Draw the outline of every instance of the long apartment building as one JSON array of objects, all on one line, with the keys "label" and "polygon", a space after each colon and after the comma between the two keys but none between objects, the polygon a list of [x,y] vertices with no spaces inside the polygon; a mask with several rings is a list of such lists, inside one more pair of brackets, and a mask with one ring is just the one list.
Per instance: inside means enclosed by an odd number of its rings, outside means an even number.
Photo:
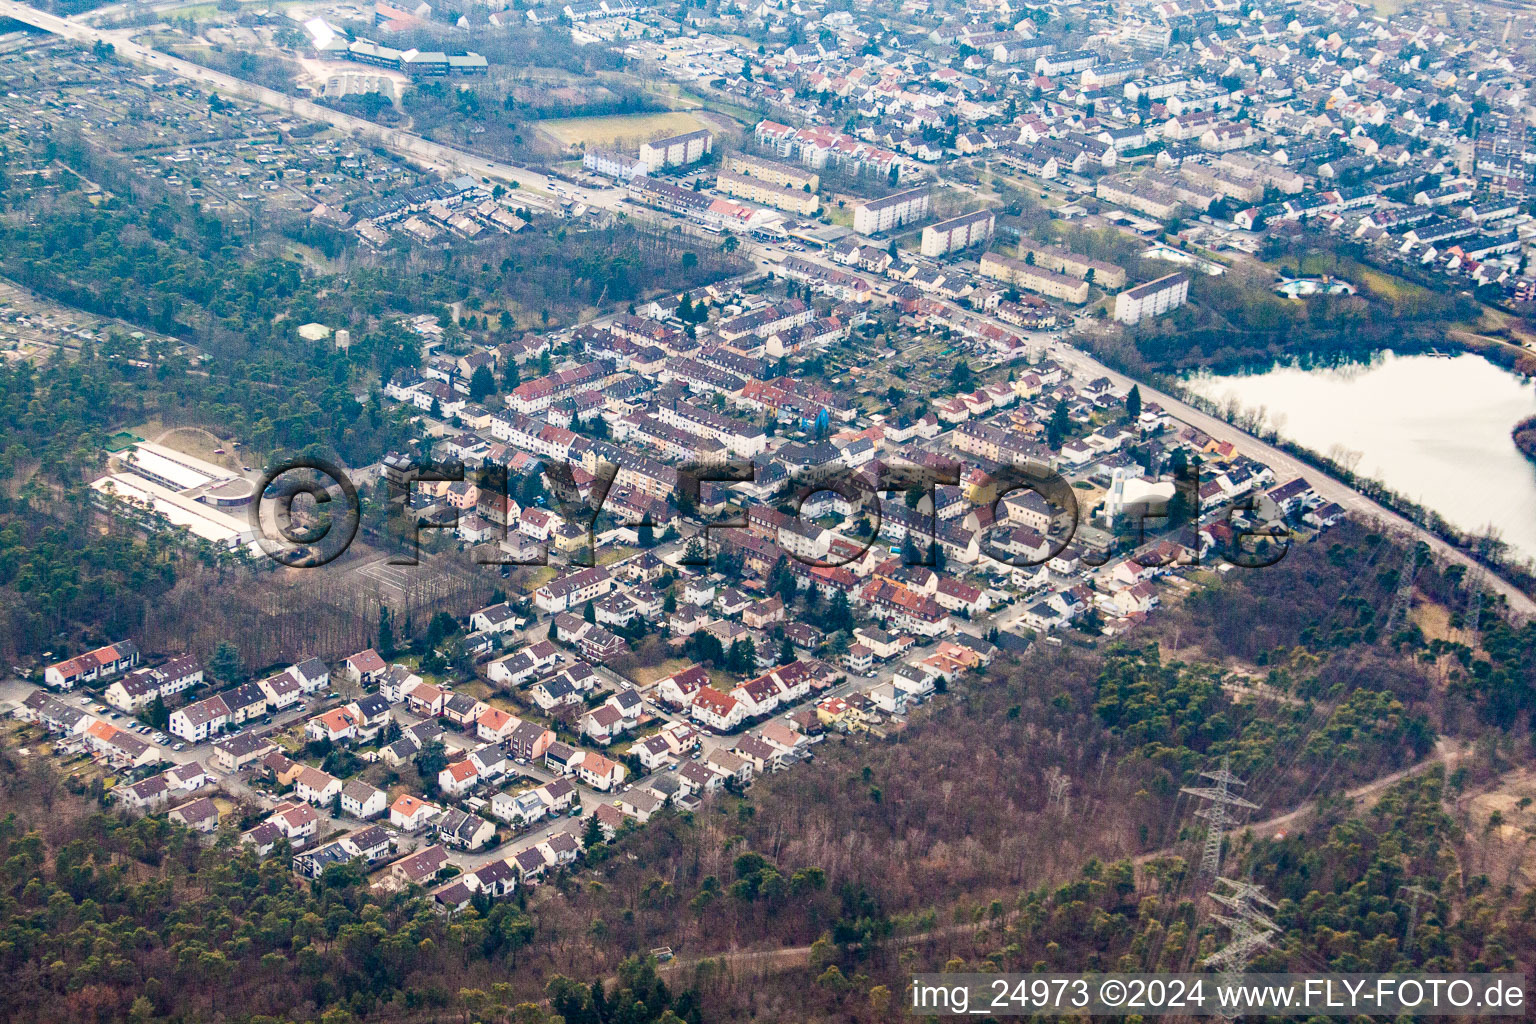
[{"label": "long apartment building", "polygon": [[655,408],[655,416],[661,422],[683,430],[719,441],[734,455],[743,458],[751,458],[766,450],[766,435],[761,427],[729,418],[715,411],[679,400]]},{"label": "long apartment building", "polygon": [[803,191],[808,189],[813,192],[819,188],[819,177],[814,171],[784,163],[738,153],[729,156],[726,160],[726,169],[734,173],[760,179],[778,187]]},{"label": "long apartment building", "polygon": [[804,216],[814,214],[819,207],[819,200],[815,193],[778,186],[765,180],[729,171],[722,171],[717,175],[716,188],[728,195]]},{"label": "long apartment building", "polygon": [[1121,323],[1134,324],[1144,319],[1164,314],[1187,303],[1190,279],[1185,273],[1175,273],[1146,283],[1122,292],[1116,296],[1114,318]]},{"label": "long apartment building", "polygon": [[1088,302],[1089,286],[1086,281],[994,253],[988,253],[980,260],[980,271],[985,276],[1011,284],[1023,289],[1065,302],[1080,305]]},{"label": "long apartment building", "polygon": [[641,144],[639,151],[639,161],[652,170],[668,167],[687,165],[701,160],[712,151],[713,138],[709,131],[701,129],[696,131]]},{"label": "long apartment building", "polygon": [[854,212],[854,229],[861,234],[872,235],[918,221],[927,216],[930,202],[930,195],[927,189],[920,188],[908,190],[856,205]]},{"label": "long apartment building", "polygon": [[1124,286],[1126,279],[1125,271],[1118,265],[1081,256],[1062,248],[1025,240],[1019,244],[1019,257],[1026,259],[1032,258],[1033,266],[1087,280],[1091,274],[1092,283],[1106,290],[1118,289]]},{"label": "long apartment building", "polygon": [[529,414],[545,411],[556,401],[582,390],[594,388],[614,372],[613,362],[606,360],[596,360],[566,370],[562,370],[518,385],[505,399],[511,411]]},{"label": "long apartment building", "polygon": [[635,157],[609,150],[594,148],[586,151],[583,156],[583,168],[593,173],[616,179],[627,181],[639,174],[646,174],[647,168]]},{"label": "long apartment building", "polygon": [[936,257],[985,242],[993,237],[995,226],[995,213],[990,210],[982,210],[940,222],[924,228],[921,237],[921,254],[926,257]]},{"label": "long apartment building", "polygon": [[815,318],[815,311],[799,299],[788,299],[776,304],[770,304],[720,322],[716,327],[716,332],[728,342],[735,342],[747,337],[754,336],[765,339],[776,331],[810,322]]}]

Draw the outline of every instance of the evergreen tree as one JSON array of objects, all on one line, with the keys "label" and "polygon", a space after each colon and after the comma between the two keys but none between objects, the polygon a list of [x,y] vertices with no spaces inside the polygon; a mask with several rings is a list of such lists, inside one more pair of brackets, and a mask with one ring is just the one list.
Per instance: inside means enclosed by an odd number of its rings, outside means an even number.
[{"label": "evergreen tree", "polygon": [[208,663],[208,671],[216,679],[222,682],[231,683],[238,681],[242,673],[242,664],[239,648],[231,641],[220,641]]},{"label": "evergreen tree", "polygon": [[600,822],[595,814],[588,814],[583,834],[583,846],[587,851],[604,842],[604,833]]},{"label": "evergreen tree", "polygon": [[379,618],[376,647],[381,656],[386,659],[392,658],[396,650],[396,644],[391,613],[386,606],[381,605],[379,611]]},{"label": "evergreen tree", "polygon": [[1047,445],[1053,449],[1060,448],[1070,428],[1071,423],[1068,409],[1065,400],[1060,400],[1056,405],[1047,426]]},{"label": "evergreen tree", "polygon": [[755,646],[751,640],[744,637],[733,642],[727,660],[727,667],[730,671],[740,674],[746,674],[755,670],[756,658]]},{"label": "evergreen tree", "polygon": [[829,628],[833,630],[847,630],[853,627],[853,618],[847,595],[839,589],[831,600],[826,616],[826,621]]},{"label": "evergreen tree", "polygon": [[1138,385],[1133,385],[1127,396],[1126,403],[1126,410],[1127,418],[1133,422],[1138,419],[1142,411],[1142,397]]},{"label": "evergreen tree", "polygon": [[495,392],[495,382],[494,377],[488,365],[483,364],[475,368],[470,381],[470,398],[476,401],[480,401]]}]

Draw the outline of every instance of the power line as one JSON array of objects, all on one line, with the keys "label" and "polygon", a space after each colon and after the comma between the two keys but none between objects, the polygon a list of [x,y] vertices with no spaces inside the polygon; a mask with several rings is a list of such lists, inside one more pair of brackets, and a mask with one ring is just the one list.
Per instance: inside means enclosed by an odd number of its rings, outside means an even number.
[{"label": "power line", "polygon": [[1227,808],[1236,807],[1250,810],[1257,809],[1259,805],[1231,793],[1231,787],[1246,787],[1246,782],[1230,772],[1230,755],[1223,757],[1219,771],[1201,771],[1201,777],[1211,779],[1216,785],[1197,787],[1181,787],[1181,792],[1210,802],[1194,814],[1207,820],[1207,826],[1200,867],[1200,876],[1216,879],[1220,873],[1223,840],[1226,827],[1233,820]]},{"label": "power line", "polygon": [[1260,907],[1273,911],[1279,908],[1264,895],[1263,887],[1220,876],[1216,883],[1226,886],[1231,892],[1210,892],[1211,899],[1230,910],[1230,914],[1213,914],[1212,918],[1227,927],[1232,935],[1228,945],[1206,957],[1201,963],[1227,972],[1240,973],[1245,969],[1255,953],[1271,944],[1273,938],[1281,929]]},{"label": "power line", "polygon": [[1210,892],[1211,899],[1229,910],[1228,914],[1212,914],[1212,919],[1228,928],[1230,935],[1229,944],[1203,958],[1202,964],[1219,971],[1219,981],[1229,986],[1244,972],[1255,955],[1270,946],[1281,929],[1260,907],[1276,911],[1276,905],[1265,896],[1262,887],[1219,876],[1216,884],[1226,886],[1229,892]]},{"label": "power line", "polygon": [[1482,576],[1481,572],[1474,570],[1467,574],[1465,581],[1467,593],[1466,605],[1463,617],[1463,628],[1475,636],[1479,633],[1481,609],[1483,597]]},{"label": "power line", "polygon": [[1410,541],[1403,566],[1399,574],[1397,588],[1380,636],[1382,642],[1389,642],[1408,611],[1411,604],[1413,585],[1418,571],[1417,544]]},{"label": "power line", "polygon": [[1400,891],[1408,893],[1410,897],[1410,908],[1408,924],[1403,947],[1405,953],[1413,948],[1420,897],[1433,898],[1434,893],[1418,884],[1401,886]]}]

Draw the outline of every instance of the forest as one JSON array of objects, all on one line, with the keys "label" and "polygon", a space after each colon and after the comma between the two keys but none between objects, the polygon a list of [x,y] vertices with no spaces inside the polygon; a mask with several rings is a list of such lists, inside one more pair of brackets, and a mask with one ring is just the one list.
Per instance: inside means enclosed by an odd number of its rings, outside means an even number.
[{"label": "forest", "polygon": [[[591,227],[565,223],[443,252],[400,248],[365,257],[336,235],[322,237],[302,219],[235,225],[166,194],[76,134],[60,133],[27,155],[41,168],[57,159],[104,187],[109,198],[94,206],[75,188],[73,175],[0,178],[0,274],[46,298],[86,312],[139,323],[180,341],[176,345],[109,334],[42,363],[4,362],[0,374],[0,567],[0,655],[38,654],[66,632],[103,637],[154,631],[147,608],[200,560],[112,528],[78,539],[91,519],[84,485],[103,468],[105,439],[120,428],[155,419],[167,426],[194,424],[242,441],[252,453],[324,455],[351,466],[371,464],[415,435],[407,410],[382,402],[380,381],[420,365],[420,341],[402,318],[426,313],[440,320],[450,347],[522,337],[519,321],[552,328],[597,308],[619,308],[663,288],[694,287],[744,269],[741,258],[683,236],[652,233],[621,223]],[[351,328],[355,340],[349,351],[302,340],[293,328],[310,321]],[[290,249],[297,238],[336,255],[333,267],[298,261]],[[458,301],[468,312],[457,322],[447,306]],[[362,638],[374,617],[363,617]]]},{"label": "forest", "polygon": [[[0,778],[0,960],[17,983],[1,998],[36,1006],[47,1020],[203,1020],[216,1010],[235,1020],[719,1021],[757,1019],[896,1020],[906,976],[916,970],[1190,970],[1226,936],[1209,918],[1192,863],[1202,831],[1184,787],[1226,755],[1259,809],[1228,843],[1228,873],[1265,887],[1282,937],[1254,966],[1272,971],[1505,970],[1536,952],[1530,869],[1488,870],[1488,827],[1466,803],[1529,759],[1532,668],[1521,655],[1536,638],[1483,612],[1474,643],[1426,636],[1427,610],[1454,603],[1464,587],[1456,571],[1421,570],[1416,614],[1385,638],[1373,610],[1387,605],[1403,548],[1349,524],[1267,569],[1225,574],[1124,642],[1039,648],[960,679],[888,741],[832,737],[809,766],[759,779],[745,795],[723,795],[694,814],[669,811],[588,851],[581,872],[446,920],[409,896],[370,894],[350,868],[302,885],[275,859],[262,864],[223,845],[210,851],[161,821],[119,819],[12,750]],[[1429,891],[1409,947],[1403,884]],[[664,944],[680,953],[673,965],[652,965],[642,954]],[[1392,786],[1373,781],[1412,768]]]}]

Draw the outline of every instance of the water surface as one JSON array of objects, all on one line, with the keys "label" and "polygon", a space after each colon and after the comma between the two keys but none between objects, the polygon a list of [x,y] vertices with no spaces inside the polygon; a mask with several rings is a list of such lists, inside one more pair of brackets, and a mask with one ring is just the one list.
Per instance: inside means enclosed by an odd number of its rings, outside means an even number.
[{"label": "water surface", "polygon": [[1333,458],[1437,513],[1464,532],[1481,533],[1491,527],[1519,556],[1536,559],[1536,467],[1521,454],[1510,437],[1515,423],[1536,413],[1536,385],[1472,353],[1447,358],[1425,355],[1399,356],[1387,352],[1368,364],[1309,369],[1280,365],[1260,374],[1191,376],[1185,383],[1193,392],[1219,404],[1235,402],[1239,408],[1262,411],[1268,425],[1289,440]]}]

